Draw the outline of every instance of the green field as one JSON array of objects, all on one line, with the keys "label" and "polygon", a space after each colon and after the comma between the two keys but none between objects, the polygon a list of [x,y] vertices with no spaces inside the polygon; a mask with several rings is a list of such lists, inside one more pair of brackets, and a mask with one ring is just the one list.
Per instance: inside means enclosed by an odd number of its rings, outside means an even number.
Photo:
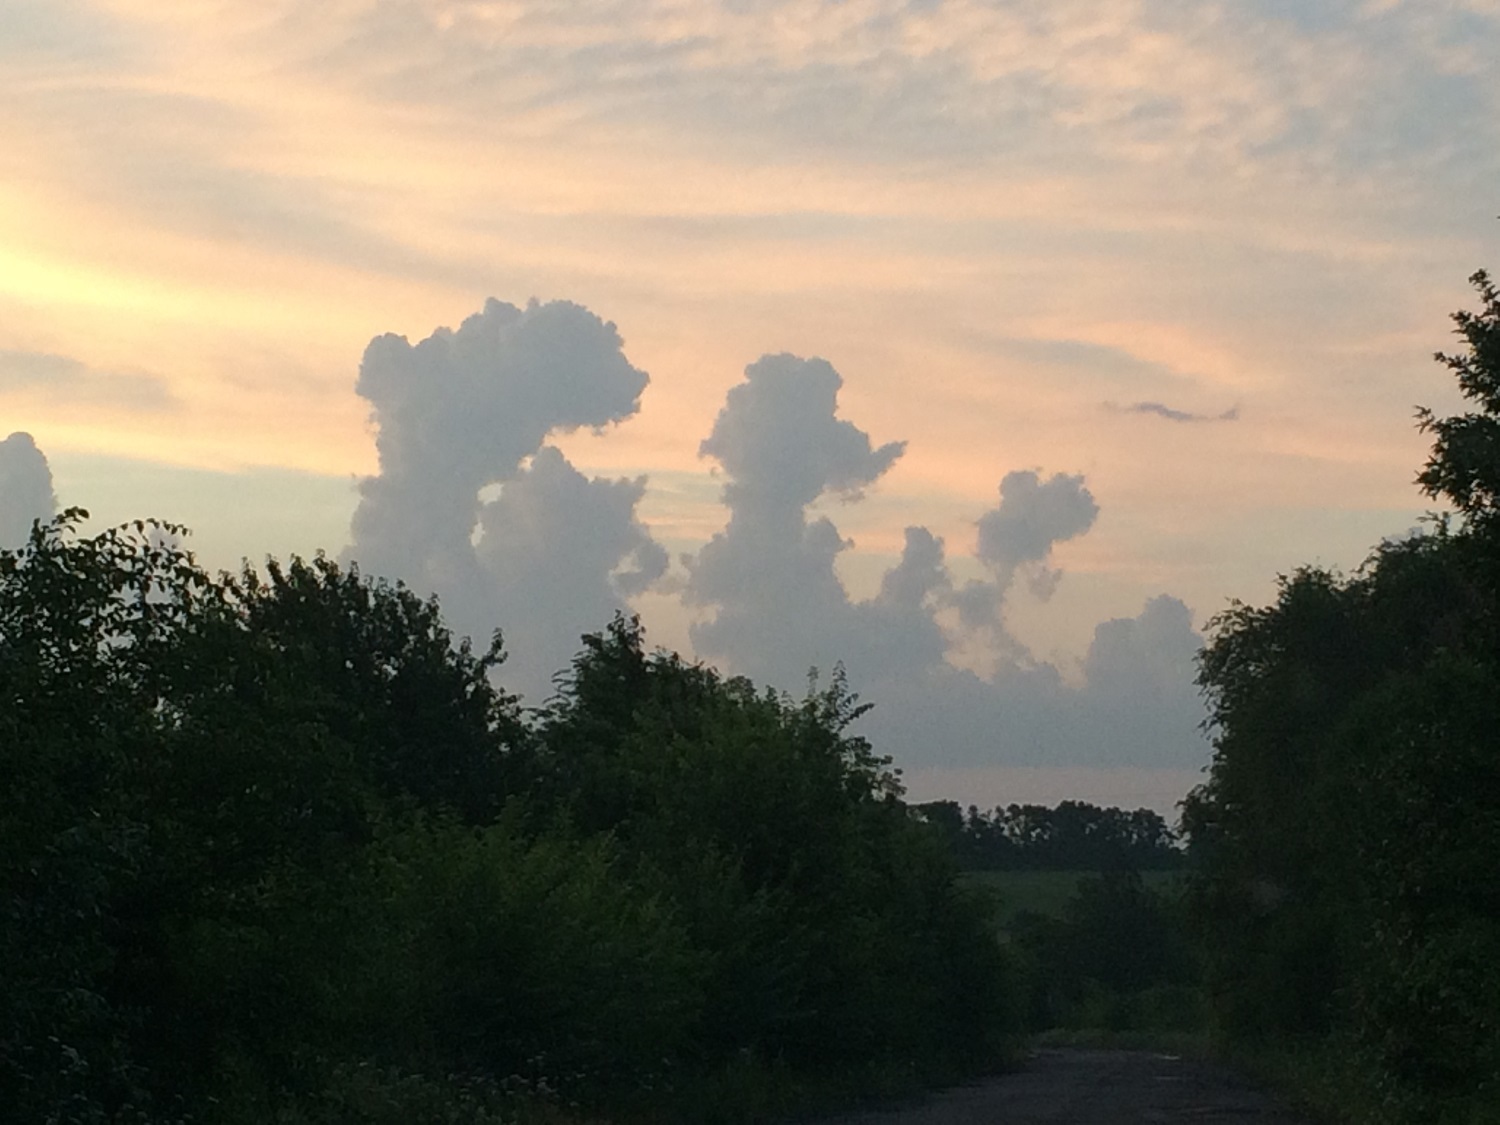
[{"label": "green field", "polygon": [[[961,878],[966,885],[985,888],[996,901],[996,923],[1000,929],[1007,930],[1018,913],[1031,912],[1052,917],[1061,917],[1066,902],[1073,897],[1081,880],[1099,877],[1096,872],[1084,871],[981,871],[964,873]],[[1181,883],[1185,875],[1177,871],[1147,871],[1141,873],[1146,886],[1156,891],[1165,891]]]}]

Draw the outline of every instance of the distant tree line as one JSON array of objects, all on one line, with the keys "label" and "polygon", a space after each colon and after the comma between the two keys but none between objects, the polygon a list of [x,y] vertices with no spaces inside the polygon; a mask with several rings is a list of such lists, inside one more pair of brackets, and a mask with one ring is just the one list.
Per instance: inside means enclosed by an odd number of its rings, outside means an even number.
[{"label": "distant tree line", "polygon": [[624,617],[589,638],[546,708],[529,714],[492,682],[503,652],[453,642],[434,604],[321,558],[212,577],[175,544],[183,529],[146,522],[84,537],[71,510],[0,559],[0,1113],[15,1122],[237,1125],[585,1120],[763,1121],[825,1089],[949,1077],[992,1066],[1016,1017],[1016,995],[982,898],[957,885],[953,859],[906,805],[888,762],[847,729],[862,709],[840,675],[798,701],[646,647],[639,623]]},{"label": "distant tree line", "polygon": [[1220,1027],[1238,1043],[1296,1046],[1300,1059],[1324,1057],[1331,1080],[1344,1074],[1343,1112],[1361,1121],[1492,1122],[1500,1119],[1500,734],[1500,292],[1482,271],[1473,277],[1481,309],[1454,316],[1464,350],[1437,357],[1452,370],[1472,411],[1443,419],[1420,411],[1419,424],[1435,441],[1418,481],[1428,496],[1450,502],[1457,516],[1433,521],[1427,533],[1383,544],[1353,576],[1307,566],[1284,578],[1270,606],[1234,605],[1216,620],[1199,672],[1211,706],[1215,751],[1211,775],[1184,806],[1184,824],[1200,864],[1193,895],[1208,957],[1209,982]]},{"label": "distant tree line", "polygon": [[1068,800],[1054,807],[1031,804],[1011,804],[985,812],[972,805],[965,811],[956,802],[943,800],[915,805],[916,812],[939,833],[964,870],[1049,870],[1054,871],[1175,870],[1184,866],[1186,857],[1173,830],[1157,812],[1143,808],[1131,811]]}]

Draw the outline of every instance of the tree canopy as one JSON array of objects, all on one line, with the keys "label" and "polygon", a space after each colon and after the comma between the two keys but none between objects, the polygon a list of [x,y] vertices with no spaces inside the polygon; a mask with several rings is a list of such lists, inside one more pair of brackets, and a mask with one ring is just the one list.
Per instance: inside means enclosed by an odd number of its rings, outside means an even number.
[{"label": "tree canopy", "polygon": [[985,812],[972,805],[965,811],[956,801],[932,801],[916,806],[916,811],[944,837],[964,868],[971,870],[1052,870],[1059,871],[1170,870],[1184,866],[1186,858],[1171,827],[1161,815],[1145,807],[1130,811],[1067,799],[1052,807],[1033,804],[1011,804]]},{"label": "tree canopy", "polygon": [[1434,436],[1433,453],[1417,479],[1428,496],[1454,505],[1459,523],[1436,519],[1424,534],[1380,546],[1358,573],[1347,576],[1308,566],[1282,578],[1274,605],[1233,605],[1217,618],[1199,668],[1216,746],[1211,775],[1184,804],[1184,827],[1206,862],[1196,889],[1220,1020],[1232,1035],[1263,1039],[1301,1033],[1346,1042],[1374,1073],[1380,1112],[1392,1120],[1489,1120],[1499,1110],[1493,1079],[1500,1070],[1500,972],[1500,908],[1492,864],[1500,828],[1500,554],[1500,301],[1486,274],[1473,275],[1481,308],[1454,316],[1465,351],[1439,356],[1477,411],[1443,419],[1420,411],[1419,425]]},{"label": "tree canopy", "polygon": [[[0,964],[0,1101],[17,1120],[172,1122],[512,1121],[533,1105],[589,1104],[661,1118],[705,1119],[691,1095],[740,1071],[826,1076],[860,1067],[950,1074],[991,1063],[1011,1017],[1003,960],[980,903],[956,886],[952,862],[904,804],[889,764],[847,728],[862,709],[839,674],[798,702],[646,647],[638,621],[621,617],[585,643],[549,709],[529,717],[494,682],[503,657],[498,636],[482,654],[448,634],[435,603],[320,558],[211,577],[178,545],[183,529],[145,521],[86,537],[72,509],[0,558],[0,878]],[[744,1118],[765,1109],[741,1095]]]}]

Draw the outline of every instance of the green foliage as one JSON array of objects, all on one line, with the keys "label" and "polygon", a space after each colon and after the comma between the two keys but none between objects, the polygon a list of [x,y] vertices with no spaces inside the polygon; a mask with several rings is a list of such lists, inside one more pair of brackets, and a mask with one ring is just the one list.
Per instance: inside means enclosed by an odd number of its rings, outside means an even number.
[{"label": "green foliage", "polygon": [[16,1120],[78,1122],[566,1121],[593,1106],[659,1118],[735,1078],[778,1106],[879,1067],[911,1079],[993,1064],[1013,999],[983,901],[957,888],[950,857],[903,803],[888,762],[847,729],[863,710],[840,674],[798,703],[662,653],[647,655],[638,623],[622,619],[586,644],[552,708],[533,726],[491,679],[502,658],[498,637],[482,656],[449,635],[434,604],[319,558],[210,578],[175,543],[182,529],[145,522],[83,538],[72,510],[0,560],[0,782],[10,801],[0,825],[0,1102]]},{"label": "green foliage", "polygon": [[215,612],[201,621],[180,649],[185,681],[176,699],[182,723],[216,723],[215,730],[190,729],[192,739],[235,737],[233,733],[284,722],[328,743],[383,800],[403,800],[455,809],[471,823],[483,823],[497,814],[505,795],[503,753],[525,738],[515,700],[494,689],[489,673],[504,661],[498,632],[486,654],[475,656],[467,639],[457,643],[443,624],[435,601],[423,601],[402,587],[366,582],[353,567],[346,573],[321,555],[310,563],[296,558],[286,568],[270,561],[265,579],[250,568],[215,585]]},{"label": "green foliage", "polygon": [[142,523],[81,543],[70,534],[85,513],[69,509],[50,527],[38,527],[21,552],[0,552],[0,786],[7,810],[0,820],[0,899],[4,905],[0,960],[6,967],[6,987],[0,990],[0,1100],[21,1119],[91,1122],[144,1116],[152,1102],[131,1042],[143,1022],[140,1014],[112,994],[107,981],[121,969],[116,902],[133,898],[155,869],[156,845],[138,802],[125,797],[151,761],[160,723],[151,703],[167,638],[191,610],[205,586],[188,558],[163,541],[179,529]]},{"label": "green foliage", "polygon": [[702,958],[665,904],[621,878],[614,849],[607,839],[576,840],[562,835],[527,840],[509,817],[478,831],[455,823],[417,824],[379,840],[350,891],[358,936],[334,983],[340,994],[341,1040],[365,1042],[361,1055],[397,1061],[435,1052],[445,1066],[462,1072],[521,1078],[578,1094],[630,1083],[661,1080],[666,1062],[680,1057],[690,1024],[701,1006]]},{"label": "green foliage", "polygon": [[[965,871],[960,878],[962,885],[981,891],[991,899],[993,906],[993,919],[1002,932],[1009,933],[1015,920],[1023,913],[1055,918],[1065,917],[1071,901],[1077,897],[1080,882],[1099,878],[1103,873],[1096,870],[1051,871],[1047,870]],[[1184,872],[1147,870],[1138,873],[1145,887],[1168,901],[1181,899],[1187,876]]]},{"label": "green foliage", "polygon": [[611,831],[645,878],[656,882],[676,906],[698,946],[710,952],[705,1008],[696,1039],[708,1062],[742,1055],[833,1067],[878,1057],[977,1061],[993,1056],[1007,1019],[1001,959],[984,919],[984,906],[957,890],[950,860],[900,800],[898,780],[865,740],[846,731],[863,710],[838,669],[827,687],[797,703],[665,653],[647,654],[638,622],[622,617],[586,644],[542,729],[538,790],[551,792],[567,821],[591,831]]},{"label": "green foliage", "polygon": [[1200,666],[1217,746],[1211,776],[1184,805],[1184,826],[1203,865],[1192,894],[1209,952],[1209,977],[1222,1027],[1241,1042],[1311,1035],[1345,1053],[1349,1072],[1372,1076],[1382,1120],[1491,1120],[1500,1109],[1500,1027],[1493,1018],[1500,1001],[1500,900],[1494,891],[1493,858],[1500,831],[1500,543],[1495,515],[1500,475],[1500,302],[1486,275],[1476,274],[1482,310],[1455,317],[1468,352],[1440,357],[1481,412],[1442,420],[1422,411],[1421,426],[1435,436],[1432,456],[1418,480],[1430,496],[1451,500],[1464,518],[1458,530],[1440,520],[1431,534],[1384,546],[1351,578],[1306,568],[1282,580],[1276,604],[1259,609],[1236,604],[1218,619]]},{"label": "green foliage", "polygon": [[1436,359],[1455,373],[1461,394],[1480,408],[1474,412],[1441,419],[1425,408],[1418,413],[1420,428],[1435,435],[1432,453],[1417,481],[1429,496],[1447,498],[1468,519],[1482,523],[1491,522],[1500,510],[1500,291],[1482,269],[1470,277],[1482,304],[1479,313],[1463,310],[1453,315],[1457,333],[1465,342],[1466,350],[1457,354],[1436,353]]},{"label": "green foliage", "polygon": [[1074,894],[1053,914],[1021,912],[1010,921],[1009,938],[1022,957],[1029,988],[1028,1024],[1035,1029],[1190,1031],[1203,1026],[1198,964],[1176,884],[1154,888],[1137,872],[1116,871],[1076,881]]},{"label": "green foliage", "polygon": [[1494,875],[1495,846],[1500,839],[1500,799],[1490,796],[1500,790],[1500,756],[1496,752],[1496,732],[1500,730],[1500,682],[1494,666],[1440,652],[1422,671],[1394,677],[1358,705],[1350,717],[1345,737],[1362,748],[1366,767],[1355,781],[1354,799],[1361,812],[1357,842],[1373,918],[1360,975],[1351,991],[1353,1014],[1364,1041],[1397,1085],[1456,1100],[1494,1087],[1500,1071],[1500,1032],[1494,1017],[1500,1006],[1500,896]]}]

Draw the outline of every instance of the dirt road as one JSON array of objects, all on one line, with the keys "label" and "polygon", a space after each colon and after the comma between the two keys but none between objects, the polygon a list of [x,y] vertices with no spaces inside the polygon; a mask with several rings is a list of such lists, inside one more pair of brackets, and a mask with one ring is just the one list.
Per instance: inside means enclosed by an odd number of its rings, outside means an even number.
[{"label": "dirt road", "polygon": [[1179,1125],[1309,1125],[1231,1071],[1211,1063],[1144,1051],[1073,1049],[1047,1049],[1036,1051],[1020,1071],[941,1094],[918,1107],[839,1116],[825,1125]]}]

